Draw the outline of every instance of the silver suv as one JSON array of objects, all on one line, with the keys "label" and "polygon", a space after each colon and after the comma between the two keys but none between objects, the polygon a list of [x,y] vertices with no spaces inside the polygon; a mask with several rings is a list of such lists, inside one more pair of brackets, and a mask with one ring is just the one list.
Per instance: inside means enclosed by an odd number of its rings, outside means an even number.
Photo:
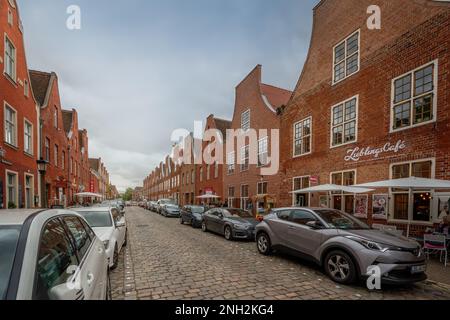
[{"label": "silver suv", "polygon": [[417,242],[385,232],[374,230],[362,222],[350,215],[337,210],[320,208],[285,208],[272,211],[256,228],[256,238],[258,251],[264,255],[269,255],[273,249],[284,250],[317,263],[324,268],[326,273],[333,281],[343,284],[350,284],[366,276],[369,267],[376,266],[380,268],[383,284],[407,284],[426,280],[426,259],[420,246]]}]

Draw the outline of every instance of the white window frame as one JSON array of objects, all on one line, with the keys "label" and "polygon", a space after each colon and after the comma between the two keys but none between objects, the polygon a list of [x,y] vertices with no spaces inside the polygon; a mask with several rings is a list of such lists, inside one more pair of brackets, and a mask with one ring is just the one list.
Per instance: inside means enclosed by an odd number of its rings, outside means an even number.
[{"label": "white window frame", "polygon": [[59,162],[59,154],[58,154],[60,150],[59,151],[59,146],[56,144],[54,144],[54,163],[55,167],[58,167],[59,165],[58,160]]},{"label": "white window frame", "polygon": [[[44,140],[44,160],[47,160],[45,161],[50,162],[51,160],[51,151],[50,147],[51,143],[50,139],[47,137],[45,137]],[[48,141],[48,145],[47,147],[47,143]],[[47,151],[48,149],[48,153],[47,155]]]},{"label": "white window frame", "polygon": [[[241,113],[241,129],[245,132],[249,131],[251,127],[251,110],[249,109]],[[245,121],[244,123],[244,115],[245,115],[248,114],[248,121]]]},{"label": "white window frame", "polygon": [[[331,118],[330,127],[330,149],[338,148],[344,146],[351,144],[354,144],[358,142],[358,135],[359,113],[359,94],[352,97],[336,104],[331,107],[331,113],[330,120]],[[354,99],[356,99],[356,110],[355,120],[345,122],[345,104],[349,102]],[[344,142],[345,138],[345,124],[355,121],[355,141]],[[335,145],[333,145],[333,129],[340,126],[344,127],[343,128],[343,143]],[[334,125],[334,109],[341,105],[343,106],[343,120],[342,124]]]},{"label": "white window frame", "polygon": [[227,175],[232,175],[235,173],[236,169],[236,152],[234,151],[227,154]]},{"label": "white window frame", "polygon": [[[312,154],[313,144],[312,146],[313,141],[312,136],[313,138],[313,123],[312,116],[310,116],[306,118],[295,123],[294,122],[293,129],[293,158],[296,158],[306,156]],[[309,121],[310,123],[310,132],[309,136],[310,144],[310,151],[306,153],[303,153],[304,148],[303,144],[303,140],[305,137],[303,133],[305,121],[306,122]],[[298,154],[296,154],[296,143],[298,140],[302,140],[301,149],[302,149],[302,153]],[[300,139],[296,139],[295,134],[296,136],[296,129],[297,125],[301,125],[301,130],[302,134]]]},{"label": "white window frame", "polygon": [[[4,74],[15,83],[16,83],[17,79],[17,50],[15,45],[12,40],[8,37],[6,33],[4,35]],[[13,48],[14,57],[13,58],[13,75],[8,74],[6,69],[7,63],[7,42],[9,42]]]},{"label": "white window frame", "polygon": [[[33,155],[34,153],[34,131],[33,133],[34,128],[32,123],[28,120],[25,117],[24,119],[24,152],[28,154],[29,155]],[[28,136],[26,131],[27,125],[30,126],[31,130],[29,138],[30,140],[29,150],[26,149],[26,141],[28,140]]]},{"label": "white window frame", "polygon": [[[17,114],[17,110],[5,101],[4,104],[4,125],[3,123],[4,131],[4,140],[7,144],[16,148],[18,147],[18,129]],[[14,129],[13,135],[13,139],[12,143],[8,141],[7,140],[6,128],[7,124],[7,119],[6,115],[7,109],[9,109],[13,111],[14,115],[14,121],[13,125]]]},{"label": "white window frame", "polygon": [[[389,214],[388,221],[395,223],[420,225],[429,226],[433,225],[433,221],[438,217],[433,216],[435,213],[435,204],[432,198],[430,206],[431,215],[430,216],[430,222],[419,221],[413,220],[413,216],[409,216],[409,211],[408,214],[408,220],[395,219],[394,214],[395,214],[394,209],[395,202],[394,195],[397,194],[408,194],[410,191],[395,191],[395,193],[392,188],[388,190],[390,199],[389,204]],[[424,159],[419,159],[413,160],[394,163],[390,164],[389,169],[389,178],[393,180],[393,167],[401,165],[409,164],[410,168],[409,169],[410,178],[412,174],[413,163],[432,162],[431,173],[431,179],[435,179],[436,175],[436,158],[426,158]],[[409,198],[408,205],[409,206],[413,205],[413,200]],[[417,191],[412,192],[414,193],[422,193],[428,189]],[[433,190],[429,191],[434,199],[434,194]]]},{"label": "white window frame", "polygon": [[[438,86],[439,64],[438,58],[437,59],[416,68],[397,77],[392,80],[391,85],[391,96],[390,119],[390,133],[392,133],[410,129],[437,122],[437,118]],[[429,94],[433,94],[433,118],[432,120],[416,124],[413,124],[413,110],[414,108],[413,101],[421,97],[429,95]],[[423,94],[415,96],[415,79],[414,74],[418,71],[432,65],[434,66],[433,83],[433,91]],[[411,75],[411,98],[402,102],[395,103],[395,82],[400,79],[405,77]],[[395,122],[395,116],[394,107],[409,101],[410,103],[410,120],[411,124],[408,127],[394,128]]]},{"label": "white window frame", "polygon": [[216,161],[214,165],[214,179],[218,179],[219,177],[219,163]]},{"label": "white window frame", "polygon": [[62,170],[65,170],[65,161],[66,155],[64,150],[62,150],[61,155],[61,166]]},{"label": "white window frame", "polygon": [[28,98],[29,96],[29,88],[30,90],[29,82],[26,78],[24,81],[24,96]]},{"label": "white window frame", "polygon": [[26,209],[27,207],[27,199],[26,195],[27,187],[26,180],[27,182],[27,177],[30,177],[31,179],[31,187],[30,185],[31,193],[31,200],[32,202],[30,208],[34,208],[35,207],[34,198],[35,194],[34,181],[35,178],[33,174],[27,173],[25,173],[24,176],[24,204]]},{"label": "white window frame", "polygon": [[[333,47],[332,73],[332,85],[335,85],[339,83],[356,74],[360,71],[361,57],[361,35],[360,28],[352,33]],[[352,56],[356,54],[358,55],[358,69],[354,72],[350,74],[347,74],[347,59],[350,57],[347,57],[347,47],[346,43],[348,39],[349,39],[356,34],[358,34],[358,51],[352,55]],[[343,61],[345,62],[345,77],[337,81],[335,79],[335,67],[342,62],[338,63],[335,62],[336,57],[336,53],[335,49],[344,43],[345,43],[345,57]]]},{"label": "white window frame", "polygon": [[[247,210],[248,201],[250,198],[249,196],[250,192],[249,185],[247,184],[242,184],[240,187],[240,206],[242,210]],[[248,193],[247,197],[243,197],[243,187],[247,187]],[[243,205],[244,203],[245,205],[245,206]]]},{"label": "white window frame", "polygon": [[8,24],[11,26],[13,26],[14,22],[14,18],[13,13],[11,9],[12,8],[8,8]]},{"label": "white window frame", "polygon": [[9,186],[8,175],[15,175],[15,202],[16,208],[19,208],[19,173],[14,171],[8,170],[6,168],[5,173],[5,183],[6,189],[5,193],[6,197],[4,200],[5,200],[5,208],[9,210]]},{"label": "white window frame", "polygon": [[[358,184],[357,183],[357,178],[358,170],[356,169],[349,169],[351,170],[346,170],[330,172],[330,184],[333,184],[333,179],[332,181],[333,175],[338,174],[342,174],[343,177],[344,173],[354,172],[354,185]],[[345,186],[345,184],[343,184],[341,185]],[[344,183],[344,181],[342,182]]]},{"label": "white window frame", "polygon": [[[307,178],[309,179],[309,183],[311,186],[311,175],[304,175],[306,176],[301,176],[293,177],[292,180],[292,191],[298,191],[296,190],[295,189],[295,183],[296,179],[302,179],[300,180]],[[293,194],[292,195],[292,205],[293,207],[296,206],[295,196],[297,195]],[[309,193],[308,196],[308,203],[311,204],[311,193]],[[304,188],[304,186],[301,187]]]},{"label": "white window frame", "polygon": [[[241,161],[240,168],[240,172],[245,172],[249,170],[250,164],[250,145],[247,145],[241,148],[241,153],[240,157]],[[248,148],[248,158],[246,155],[247,152],[246,151]]]},{"label": "white window frame", "polygon": [[[257,183],[256,189],[257,191],[257,195],[260,196],[268,194],[268,185],[268,181],[260,181],[258,182]],[[267,192],[265,193],[260,193],[259,190],[259,186],[263,184],[266,184],[266,190]]]},{"label": "white window frame", "polygon": [[[269,137],[267,136],[258,140],[258,154],[257,167],[260,168],[269,165]],[[266,155],[266,162],[268,163],[264,163],[260,162],[260,157],[264,155],[265,153]],[[264,151],[261,150],[261,145],[266,147],[266,150]]]}]

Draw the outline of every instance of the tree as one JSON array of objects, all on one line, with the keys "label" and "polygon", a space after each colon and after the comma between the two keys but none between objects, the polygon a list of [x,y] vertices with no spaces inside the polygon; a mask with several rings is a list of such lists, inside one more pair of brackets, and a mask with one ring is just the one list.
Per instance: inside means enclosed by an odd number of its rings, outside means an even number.
[{"label": "tree", "polygon": [[126,201],[131,201],[132,199],[133,194],[133,190],[132,188],[128,188],[124,194],[123,196],[123,200]]}]

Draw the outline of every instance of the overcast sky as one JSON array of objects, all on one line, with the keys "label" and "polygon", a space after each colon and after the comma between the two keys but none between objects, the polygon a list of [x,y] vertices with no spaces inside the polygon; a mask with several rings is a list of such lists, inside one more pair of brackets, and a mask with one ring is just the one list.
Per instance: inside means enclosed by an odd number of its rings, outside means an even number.
[{"label": "overcast sky", "polygon": [[[175,129],[182,127],[192,131],[194,120],[203,121],[210,114],[230,120],[234,106],[234,87],[258,64],[263,64],[263,82],[292,90],[296,84],[308,50],[312,21],[312,9],[319,0],[78,0],[18,0],[24,26],[28,65],[32,69],[57,72],[59,78],[63,108],[76,108],[79,113],[79,126],[88,130],[90,145],[90,157],[102,157],[110,173],[112,182],[121,190],[139,185],[146,176],[170,151],[170,134]],[[82,30],[70,31],[66,27],[68,5],[77,5],[81,8]]]}]

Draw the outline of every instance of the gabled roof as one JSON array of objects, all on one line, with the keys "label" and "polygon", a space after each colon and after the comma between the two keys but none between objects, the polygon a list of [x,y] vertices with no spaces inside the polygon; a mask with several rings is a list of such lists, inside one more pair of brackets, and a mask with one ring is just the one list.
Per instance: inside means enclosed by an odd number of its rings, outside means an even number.
[{"label": "gabled roof", "polygon": [[67,135],[70,131],[71,131],[73,122],[73,111],[63,110],[62,109],[62,113],[64,129]]},{"label": "gabled roof", "polygon": [[222,133],[222,137],[225,139],[226,139],[226,133],[228,129],[231,129],[232,123],[231,121],[225,120],[224,119],[214,118],[214,120],[217,130],[218,130]]},{"label": "gabled roof", "polygon": [[268,100],[271,105],[276,109],[281,107],[284,105],[286,105],[291,97],[292,93],[291,91],[270,85],[262,83],[260,84],[262,93]]},{"label": "gabled roof", "polygon": [[50,89],[51,79],[53,74],[40,71],[29,70],[31,86],[35,98],[41,107],[46,104],[46,98]]}]

